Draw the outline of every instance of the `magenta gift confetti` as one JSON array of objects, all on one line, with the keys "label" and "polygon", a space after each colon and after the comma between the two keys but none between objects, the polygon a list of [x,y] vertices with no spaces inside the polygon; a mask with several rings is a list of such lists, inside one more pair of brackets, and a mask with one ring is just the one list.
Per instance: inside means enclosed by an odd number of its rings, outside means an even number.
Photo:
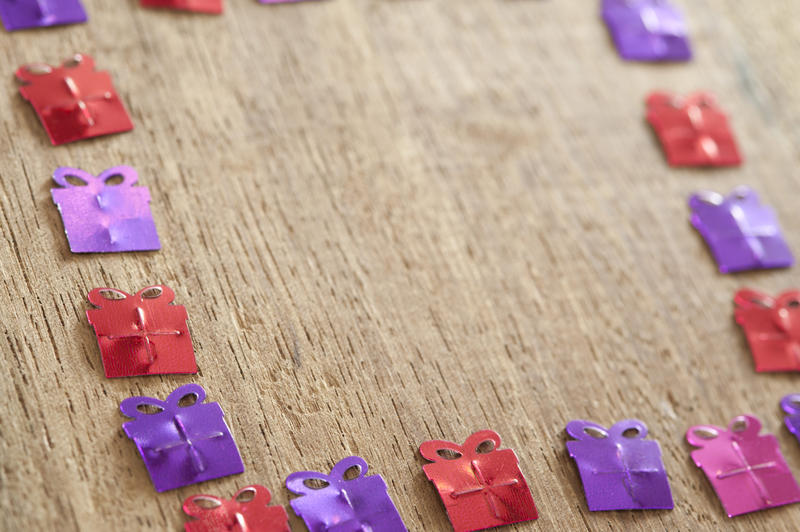
[{"label": "magenta gift confetti", "polygon": [[[303,519],[310,532],[353,532],[362,531],[385,532],[403,532],[407,530],[396,508],[387,491],[386,483],[380,475],[367,476],[368,467],[365,460],[355,455],[342,460],[335,465],[329,475],[308,471],[292,473],[286,480],[286,488],[300,496],[290,503],[296,514]],[[351,478],[347,474],[348,470],[357,470],[357,474]]]},{"label": "magenta gift confetti", "polygon": [[160,249],[160,243],[150,208],[150,195],[147,187],[135,187],[138,177],[137,171],[128,166],[116,166],[105,171],[96,177],[78,168],[62,167],[55,171],[53,179],[61,188],[51,189],[51,195],[61,214],[71,251],[78,253],[139,251]]},{"label": "magenta gift confetti", "polygon": [[204,403],[206,395],[205,390],[197,384],[186,384],[173,391],[165,401],[145,396],[133,397],[123,400],[119,408],[125,416],[135,419],[122,425],[126,435],[134,441],[147,468],[156,490],[161,492],[212,479],[242,473],[244,468],[237,446],[225,421],[223,411],[218,403]]},{"label": "magenta gift confetti", "polygon": [[573,439],[566,444],[571,457],[576,460],[584,487],[588,506],[591,511],[638,509],[672,509],[674,505],[666,472],[662,461],[660,448],[657,442],[645,440],[648,432],[645,424],[639,420],[629,419],[617,423],[608,429],[592,422],[581,420],[570,421],[565,429]]},{"label": "magenta gift confetti", "polygon": [[729,517],[783,505],[800,502],[800,490],[779,449],[777,438],[773,435],[759,435],[761,423],[755,416],[741,415],[732,420],[728,429],[709,425],[692,426],[685,437],[691,445],[700,448],[690,453],[697,467],[702,468],[718,495]]},{"label": "magenta gift confetti", "polygon": [[223,11],[223,0],[141,0],[142,7],[157,8],[162,8],[187,11],[210,14],[221,14]]}]

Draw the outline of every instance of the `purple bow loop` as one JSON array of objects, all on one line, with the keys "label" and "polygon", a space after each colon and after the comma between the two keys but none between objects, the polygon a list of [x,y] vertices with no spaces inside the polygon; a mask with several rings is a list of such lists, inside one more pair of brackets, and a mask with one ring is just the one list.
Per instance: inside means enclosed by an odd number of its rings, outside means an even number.
[{"label": "purple bow loop", "polygon": [[[288,490],[297,495],[303,496],[317,494],[329,490],[338,492],[345,488],[347,483],[361,478],[367,475],[368,467],[366,462],[363,458],[356,456],[352,456],[343,459],[336,464],[332,469],[330,474],[311,471],[296,472],[289,475],[286,480],[286,486]],[[346,478],[345,475],[352,467],[356,467],[360,470],[358,476],[353,478]],[[308,481],[318,481],[321,487],[313,487],[308,485]]]}]

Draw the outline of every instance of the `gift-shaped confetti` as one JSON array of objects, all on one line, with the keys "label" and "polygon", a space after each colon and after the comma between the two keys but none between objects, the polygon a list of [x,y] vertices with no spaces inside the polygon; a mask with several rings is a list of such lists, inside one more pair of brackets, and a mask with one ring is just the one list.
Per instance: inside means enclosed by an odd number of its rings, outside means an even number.
[{"label": "gift-shaped confetti", "polygon": [[165,8],[211,14],[221,14],[223,11],[223,0],[141,0],[142,7],[159,8]]},{"label": "gift-shaped confetti", "polygon": [[20,88],[21,95],[32,104],[47,132],[53,145],[58,145],[78,140],[132,130],[133,125],[122,102],[115,91],[109,73],[94,70],[94,61],[90,56],[78,54],[57,68],[41,64],[27,65],[19,68],[15,76],[24,83]]},{"label": "gift-shaped confetti", "polygon": [[790,267],[795,261],[783,237],[775,214],[769,207],[762,205],[757,194],[748,187],[740,186],[725,198],[716,192],[704,191],[692,195],[689,200],[692,224],[704,238],[716,260],[720,272],[726,273],[750,270]]},{"label": "gift-shaped confetti", "polygon": [[183,373],[197,373],[197,368],[192,343],[187,324],[187,313],[184,306],[170,304],[174,299],[174,291],[163,285],[148,287],[133,295],[111,288],[97,288],[88,293],[88,301],[98,308],[87,310],[88,322],[94,327],[107,378],[149,375]]},{"label": "gift-shaped confetti", "polygon": [[[310,532],[354,532],[363,531],[386,532],[403,532],[407,530],[396,508],[387,491],[387,485],[380,475],[367,476],[368,467],[366,461],[355,455],[339,461],[332,469],[329,475],[309,471],[292,473],[286,480],[286,486],[291,492],[302,496],[291,501],[291,505],[296,514],[303,519]],[[351,470],[355,473],[351,476],[347,470]]]},{"label": "gift-shaped confetti", "polygon": [[126,435],[135,442],[157,491],[161,492],[200,482],[243,472],[244,468],[237,446],[225,421],[223,411],[218,403],[205,403],[205,390],[197,384],[186,384],[173,391],[165,401],[145,396],[124,399],[119,407],[123,414],[134,419],[122,425]]},{"label": "gift-shaped confetti", "polygon": [[427,441],[421,445],[420,452],[424,458],[432,462],[423,467],[427,478],[433,482],[445,506],[455,532],[466,532],[537,519],[538,514],[526,480],[519,468],[516,454],[510,449],[500,449],[501,439],[495,431],[485,430],[472,434],[462,446],[449,441],[437,440]]},{"label": "gift-shaped confetti", "polygon": [[691,51],[687,34],[686,22],[678,9],[667,0],[602,0],[602,17],[607,25],[621,57],[628,60],[639,61],[685,61],[691,59]]},{"label": "gift-shaped confetti", "polygon": [[726,116],[718,106],[714,98],[709,93],[699,92],[680,99],[670,93],[654,92],[647,99],[647,119],[660,139],[669,164],[673,166],[738,166],[742,159]]},{"label": "gift-shaped confetti", "polygon": [[75,253],[137,251],[160,249],[160,243],[149,206],[150,195],[147,187],[133,187],[138,180],[138,174],[132,167],[119,166],[107,170],[96,177],[80,169],[63,167],[57,169],[53,177],[55,182],[63,188],[51,189],[51,195],[61,214],[71,251]]},{"label": "gift-shaped confetti", "polygon": [[751,289],[742,289],[735,296],[735,318],[745,332],[752,354],[758,372],[787,371],[800,371],[800,290],[788,291],[775,298]]},{"label": "gift-shaped confetti", "polygon": [[229,500],[223,499],[210,495],[197,495],[191,496],[184,501],[183,509],[186,514],[197,519],[185,523],[185,532],[290,532],[287,513],[282,506],[268,506],[271,496],[268,489],[259,485],[252,485],[241,489]]},{"label": "gift-shaped confetti", "polygon": [[619,422],[608,429],[590,421],[578,420],[570,421],[565,429],[574,440],[566,442],[571,457],[576,460],[584,487],[588,506],[591,511],[638,509],[673,509],[673,501],[668,480],[661,457],[661,451],[657,442],[645,440],[648,428],[642,421],[632,419]]},{"label": "gift-shaped confetti", "polygon": [[796,436],[799,442],[800,440],[800,394],[791,394],[784,397],[781,401],[781,407],[787,415],[785,419],[785,423],[788,430]]},{"label": "gift-shaped confetti", "polygon": [[755,416],[743,415],[733,419],[728,429],[707,425],[694,426],[689,429],[686,436],[691,445],[700,448],[691,453],[694,463],[704,471],[720,499],[729,517],[777,506],[800,502],[800,490],[779,449],[777,438],[773,435],[759,435],[761,423]]},{"label": "gift-shaped confetti", "polygon": [[83,6],[79,0],[0,0],[0,16],[7,31],[87,22],[87,16]]}]

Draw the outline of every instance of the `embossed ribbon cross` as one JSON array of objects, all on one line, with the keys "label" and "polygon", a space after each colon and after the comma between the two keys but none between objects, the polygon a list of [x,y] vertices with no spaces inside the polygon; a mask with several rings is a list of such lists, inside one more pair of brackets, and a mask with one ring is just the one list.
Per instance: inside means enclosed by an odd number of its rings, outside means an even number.
[{"label": "embossed ribbon cross", "polygon": [[192,465],[196,472],[200,473],[206,470],[206,464],[204,459],[195,447],[195,443],[206,440],[210,440],[225,437],[224,433],[220,431],[215,431],[199,435],[191,436],[179,416],[175,414],[172,421],[178,432],[179,439],[154,448],[148,449],[157,453],[161,453],[182,446],[186,446],[186,451],[190,458]]},{"label": "embossed ribbon cross", "polygon": [[61,101],[47,106],[43,108],[43,112],[48,114],[57,110],[72,111],[77,109],[85,121],[87,126],[90,127],[95,125],[95,120],[89,109],[87,102],[96,101],[108,101],[114,99],[110,91],[105,91],[101,94],[91,94],[84,96],[72,77],[66,76],[63,81],[67,88],[70,99],[67,101]]},{"label": "embossed ribbon cross", "polygon": [[715,477],[721,480],[743,474],[748,475],[757,488],[758,492],[764,503],[768,505],[772,503],[769,493],[764,484],[755,471],[773,468],[779,466],[774,460],[756,464],[750,464],[742,452],[741,447],[738,442],[732,441],[730,446],[741,463],[741,467],[725,471],[718,471]]},{"label": "embossed ribbon cross", "polygon": [[137,326],[139,329],[128,334],[114,335],[106,335],[106,337],[112,340],[123,339],[139,339],[144,342],[145,350],[147,357],[147,363],[152,364],[156,358],[152,348],[151,337],[158,336],[178,336],[182,334],[181,331],[170,329],[163,330],[159,329],[153,330],[149,328],[146,320],[144,310],[139,306],[136,307],[137,319]]},{"label": "embossed ribbon cross", "polygon": [[662,470],[653,468],[630,468],[624,457],[624,449],[622,445],[618,443],[615,444],[616,452],[616,457],[620,465],[620,470],[608,470],[610,471],[596,470],[591,471],[593,475],[618,475],[622,472],[623,485],[626,491],[634,501],[641,502],[634,487],[633,473],[662,473]]},{"label": "embossed ribbon cross", "polygon": [[479,485],[452,492],[451,497],[456,498],[473,494],[482,493],[484,496],[495,517],[499,519],[503,518],[498,506],[498,501],[502,504],[501,500],[495,491],[498,488],[514,486],[518,484],[519,480],[515,478],[499,481],[488,481],[485,477],[480,468],[478,461],[473,459],[470,464],[474,476]]}]

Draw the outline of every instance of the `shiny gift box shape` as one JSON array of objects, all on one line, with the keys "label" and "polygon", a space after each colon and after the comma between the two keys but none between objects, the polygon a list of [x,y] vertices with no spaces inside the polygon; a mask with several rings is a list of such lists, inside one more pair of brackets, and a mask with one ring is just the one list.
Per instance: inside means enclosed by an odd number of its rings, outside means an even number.
[{"label": "shiny gift box shape", "polygon": [[638,61],[687,61],[692,57],[685,19],[678,9],[667,0],[602,0],[602,17],[607,25],[621,57],[627,60]]},{"label": "shiny gift box shape", "polygon": [[10,31],[70,24],[81,23],[87,21],[87,16],[83,6],[79,0],[0,0],[0,16],[6,29]]},{"label": "shiny gift box shape", "polygon": [[86,310],[88,321],[94,328],[101,353],[106,376],[110,378],[131,376],[182,373],[197,373],[197,368],[192,343],[187,324],[187,313],[185,307],[171,304],[175,296],[171,289],[163,285],[155,285],[143,289],[134,295],[110,288],[95,288],[88,295],[88,301],[98,308]]},{"label": "shiny gift box shape", "polygon": [[88,55],[77,54],[59,67],[41,64],[27,65],[18,69],[16,73],[18,80],[24,83],[19,89],[22,96],[32,104],[48,134],[53,146],[89,138],[132,130],[133,125],[122,102],[115,91],[109,73],[94,71],[94,60]]},{"label": "shiny gift box shape", "polygon": [[192,495],[184,501],[183,510],[187,515],[196,519],[184,524],[185,532],[291,532],[288,523],[288,516],[283,506],[268,506],[271,496],[269,490],[263,486],[257,485],[252,485],[241,489],[229,500],[223,499],[210,495]]},{"label": "shiny gift box shape", "polygon": [[158,8],[162,8],[212,14],[221,14],[223,11],[223,0],[141,0],[142,7]]},{"label": "shiny gift box shape", "polygon": [[744,289],[737,292],[734,299],[735,307],[735,319],[745,332],[751,350],[757,372],[800,371],[800,290],[788,291],[775,298],[751,289]]},{"label": "shiny gift box shape", "polygon": [[718,106],[714,97],[707,92],[697,92],[681,98],[669,93],[657,91],[649,95],[646,102],[647,110],[647,119],[660,139],[669,164],[676,167],[737,166],[741,164],[742,158],[726,116]]},{"label": "shiny gift box shape", "polygon": [[590,421],[576,420],[569,422],[566,428],[569,435],[574,439],[566,444],[571,457],[576,460],[584,487],[588,506],[591,511],[638,509],[672,509],[674,505],[668,480],[661,457],[661,451],[657,442],[643,440],[647,435],[647,426],[639,420],[631,419],[622,421],[607,429]]},{"label": "shiny gift box shape", "polygon": [[698,192],[690,197],[691,223],[702,236],[711,250],[721,273],[727,273],[760,269],[783,268],[791,266],[794,262],[794,258],[783,237],[776,217],[772,209],[762,204],[756,192],[748,187],[740,186],[726,197],[712,191]]},{"label": "shiny gift box shape", "polygon": [[[150,209],[150,195],[147,187],[134,187],[138,180],[138,173],[130,166],[118,166],[106,170],[97,177],[77,168],[61,167],[55,171],[53,179],[61,188],[51,189],[51,195],[61,214],[71,251],[75,253],[142,251],[160,249],[160,243]],[[115,182],[115,178],[122,178],[120,183]]]},{"label": "shiny gift box shape", "polygon": [[[290,504],[297,515],[302,518],[310,532],[358,532],[362,531],[385,532],[406,532],[406,528],[393,502],[387,492],[386,484],[380,475],[367,476],[368,467],[366,461],[359,457],[351,456],[340,461],[332,469],[329,475],[309,471],[292,473],[286,480],[286,488],[301,497],[292,500]],[[347,470],[359,471],[353,478],[348,478]]]},{"label": "shiny gift box shape", "polygon": [[686,436],[690,445],[700,448],[690,453],[697,467],[702,468],[718,495],[729,517],[778,506],[800,502],[800,490],[779,449],[777,439],[774,435],[759,435],[762,423],[752,415],[741,415],[732,420],[727,430],[716,426],[704,425],[690,427]]},{"label": "shiny gift box shape", "polygon": [[786,426],[791,433],[795,435],[800,443],[800,394],[791,394],[784,397],[781,401],[781,407],[787,415],[785,418],[785,422]]},{"label": "shiny gift box shape", "polygon": [[146,466],[156,490],[160,492],[192,484],[243,472],[244,468],[237,446],[225,421],[223,411],[218,403],[203,403],[206,396],[205,390],[197,384],[186,384],[174,390],[165,401],[145,396],[133,397],[123,400],[119,408],[125,416],[135,419],[122,425],[126,435],[134,441]]},{"label": "shiny gift box shape", "polygon": [[455,532],[467,532],[536,519],[538,514],[525,478],[519,468],[516,454],[510,449],[500,449],[501,441],[497,433],[489,429],[472,434],[462,446],[449,441],[435,440],[424,442],[419,449],[422,456],[433,463],[425,465],[423,469],[428,479],[435,484]]}]

